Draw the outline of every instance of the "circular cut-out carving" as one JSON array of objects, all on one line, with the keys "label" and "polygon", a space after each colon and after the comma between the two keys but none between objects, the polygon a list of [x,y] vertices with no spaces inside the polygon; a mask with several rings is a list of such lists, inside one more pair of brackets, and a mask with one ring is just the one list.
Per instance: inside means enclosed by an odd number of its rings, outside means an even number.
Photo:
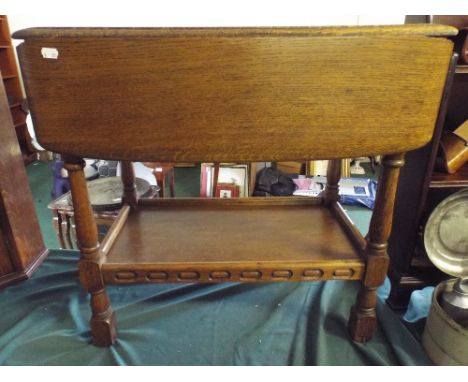
[{"label": "circular cut-out carving", "polygon": [[178,278],[184,280],[195,280],[199,278],[200,276],[200,274],[198,272],[194,271],[183,271],[178,274]]},{"label": "circular cut-out carving", "polygon": [[210,275],[209,275],[211,279],[225,279],[230,278],[230,273],[227,271],[215,271],[211,272]]},{"label": "circular cut-out carving", "polygon": [[123,281],[122,280],[126,281],[128,280],[132,280],[136,279],[137,275],[135,272],[131,271],[120,271],[122,272],[117,272],[115,275],[115,279]]},{"label": "circular cut-out carving", "polygon": [[354,272],[354,270],[352,269],[338,269],[334,271],[333,276],[336,277],[345,277],[345,278],[353,276]]},{"label": "circular cut-out carving", "polygon": [[276,270],[272,272],[272,277],[275,278],[283,278],[288,279],[292,277],[293,273],[291,270]]},{"label": "circular cut-out carving", "polygon": [[307,269],[309,270],[304,270],[303,275],[304,277],[308,278],[312,278],[317,279],[322,277],[324,273],[323,270],[319,269]]},{"label": "circular cut-out carving", "polygon": [[252,279],[260,279],[262,275],[263,274],[259,271],[245,271],[241,272],[241,278]]},{"label": "circular cut-out carving", "polygon": [[147,278],[151,280],[156,280],[167,279],[169,276],[167,272],[161,271],[154,271],[156,272],[151,272],[147,274]]}]

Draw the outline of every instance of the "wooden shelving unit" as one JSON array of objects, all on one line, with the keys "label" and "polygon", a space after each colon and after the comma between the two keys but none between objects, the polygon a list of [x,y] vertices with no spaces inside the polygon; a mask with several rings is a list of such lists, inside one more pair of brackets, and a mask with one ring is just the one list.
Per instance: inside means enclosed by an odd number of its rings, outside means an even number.
[{"label": "wooden shelving unit", "polygon": [[468,109],[465,104],[468,97],[468,66],[459,62],[455,68],[452,87],[447,97],[446,114],[443,120],[436,129],[432,141],[424,147],[407,154],[405,166],[401,172],[393,223],[392,234],[389,240],[389,253],[391,261],[389,275],[392,285],[392,289],[388,301],[393,308],[405,308],[413,291],[431,285],[433,286],[449,276],[440,271],[432,264],[427,255],[424,244],[424,233],[427,220],[436,206],[450,195],[464,187],[468,187],[468,162],[454,174],[450,174],[439,171],[434,166],[438,152],[442,130],[453,131],[468,119]]},{"label": "wooden shelving unit", "polygon": [[449,174],[436,171],[432,174],[432,178],[429,187],[432,188],[449,188],[468,187],[468,162],[463,167],[458,170],[455,174]]},{"label": "wooden shelving unit", "polygon": [[15,58],[14,51],[11,40],[7,17],[4,15],[0,15],[0,69],[2,80],[7,96],[9,106],[21,151],[24,162],[28,164],[36,160],[37,154],[31,143],[31,138],[28,131],[26,123],[27,112],[23,108],[24,97],[20,82],[18,68]]},{"label": "wooden shelving unit", "polygon": [[43,241],[25,168],[15,129],[9,114],[11,111],[2,82],[0,84],[0,141],[1,145],[0,154],[0,289],[31,276],[47,255],[48,252]]},{"label": "wooden shelving unit", "polygon": [[457,68],[456,73],[468,73],[468,65],[459,65]]}]

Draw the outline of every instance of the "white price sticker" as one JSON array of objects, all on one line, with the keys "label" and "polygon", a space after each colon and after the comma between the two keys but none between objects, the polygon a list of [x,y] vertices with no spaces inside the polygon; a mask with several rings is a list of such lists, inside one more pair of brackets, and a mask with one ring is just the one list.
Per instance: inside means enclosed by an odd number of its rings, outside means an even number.
[{"label": "white price sticker", "polygon": [[44,47],[41,49],[41,53],[44,59],[58,59],[59,53],[57,49],[55,48]]}]

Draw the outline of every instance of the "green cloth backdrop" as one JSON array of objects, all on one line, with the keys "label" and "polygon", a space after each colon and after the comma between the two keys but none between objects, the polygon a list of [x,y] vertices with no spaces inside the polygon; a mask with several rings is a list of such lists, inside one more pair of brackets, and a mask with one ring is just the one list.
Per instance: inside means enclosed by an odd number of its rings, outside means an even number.
[{"label": "green cloth backdrop", "polygon": [[92,345],[88,323],[90,312],[87,295],[79,285],[77,268],[78,252],[54,250],[32,278],[0,291],[0,365],[426,365],[430,364],[420,344],[396,314],[381,300],[378,305],[379,327],[373,340],[365,344],[354,343],[348,336],[346,327],[349,310],[355,298],[359,283],[342,281],[252,284],[234,283],[202,285],[182,284],[161,284],[106,287],[118,320],[118,341],[111,348],[97,348]]},{"label": "green cloth backdrop", "polygon": [[[53,250],[31,279],[0,290],[0,365],[426,365],[431,364],[419,342],[422,325],[408,326],[380,299],[378,305],[379,326],[373,340],[365,344],[354,343],[349,338],[346,327],[349,312],[360,283],[340,281],[290,283],[247,284],[238,283],[203,285],[177,284],[162,284],[106,287],[118,320],[118,340],[112,348],[97,348],[92,345],[88,322],[90,315],[88,297],[79,284],[77,268],[78,252],[57,250],[58,243],[51,222],[51,213],[47,206],[51,199],[52,174],[47,163],[37,163],[26,167],[42,232],[46,245]],[[196,196],[199,190],[199,168],[176,168],[176,196]],[[362,208],[347,207],[351,217],[362,233],[366,232],[371,211]]]}]

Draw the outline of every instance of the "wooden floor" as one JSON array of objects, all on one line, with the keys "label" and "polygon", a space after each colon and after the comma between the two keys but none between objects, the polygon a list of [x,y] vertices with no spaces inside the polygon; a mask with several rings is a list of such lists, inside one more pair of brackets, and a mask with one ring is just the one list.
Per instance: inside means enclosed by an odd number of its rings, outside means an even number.
[{"label": "wooden floor", "polygon": [[364,262],[329,209],[321,205],[269,205],[267,209],[262,205],[241,204],[237,205],[215,203],[186,205],[171,202],[158,206],[140,206],[137,211],[131,212],[122,230],[113,244],[103,265],[105,281],[118,283],[184,281],[212,282],[221,281],[271,281],[333,279],[360,279],[364,268]]}]

